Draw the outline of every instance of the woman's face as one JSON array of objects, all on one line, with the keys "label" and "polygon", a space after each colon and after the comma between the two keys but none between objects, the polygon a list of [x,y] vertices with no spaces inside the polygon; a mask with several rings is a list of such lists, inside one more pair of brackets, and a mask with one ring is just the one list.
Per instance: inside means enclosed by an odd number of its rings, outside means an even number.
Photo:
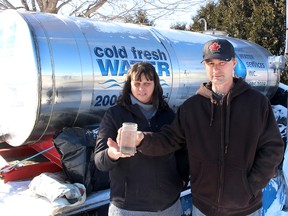
[{"label": "woman's face", "polygon": [[141,82],[140,80],[138,81],[134,80],[134,77],[132,77],[131,84],[131,91],[134,97],[140,101],[141,102],[145,104],[151,103],[152,99],[152,95],[154,90],[154,81],[150,80],[147,80],[144,74],[142,74],[141,77]]}]

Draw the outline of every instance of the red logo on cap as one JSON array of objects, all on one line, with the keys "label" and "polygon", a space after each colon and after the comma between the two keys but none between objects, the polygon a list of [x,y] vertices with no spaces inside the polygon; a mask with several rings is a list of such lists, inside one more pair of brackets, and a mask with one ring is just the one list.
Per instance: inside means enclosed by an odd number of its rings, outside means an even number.
[{"label": "red logo on cap", "polygon": [[218,51],[221,47],[221,45],[220,45],[216,42],[213,43],[213,44],[209,46],[209,49],[212,53],[214,51]]}]

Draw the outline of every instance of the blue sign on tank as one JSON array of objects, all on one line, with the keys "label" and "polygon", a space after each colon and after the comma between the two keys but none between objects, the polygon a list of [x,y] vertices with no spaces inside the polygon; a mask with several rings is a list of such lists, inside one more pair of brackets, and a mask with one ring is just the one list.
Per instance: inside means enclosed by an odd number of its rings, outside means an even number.
[{"label": "blue sign on tank", "polygon": [[241,59],[236,55],[236,57],[238,61],[235,67],[235,69],[234,69],[237,76],[238,77],[240,77],[244,79],[246,78],[247,71],[245,66]]}]

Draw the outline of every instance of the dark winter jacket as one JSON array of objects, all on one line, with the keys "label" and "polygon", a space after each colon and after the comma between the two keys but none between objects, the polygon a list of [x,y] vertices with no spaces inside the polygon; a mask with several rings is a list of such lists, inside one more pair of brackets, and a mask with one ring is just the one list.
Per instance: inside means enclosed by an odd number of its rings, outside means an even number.
[{"label": "dark winter jacket", "polygon": [[128,107],[128,109],[122,106],[118,105],[107,110],[101,122],[97,138],[95,160],[96,166],[103,171],[109,171],[110,179],[110,199],[113,204],[122,209],[138,211],[149,211],[153,212],[166,209],[172,205],[178,199],[183,188],[183,182],[189,182],[189,170],[187,149],[183,148],[175,154],[171,153],[167,155],[158,157],[142,155],[139,151],[134,156],[127,158],[121,158],[115,162],[109,159],[107,152],[107,140],[109,136],[115,141],[117,136],[117,130],[121,127],[123,122],[134,122],[138,124],[138,130],[145,131],[159,131],[160,127],[165,124],[170,124],[175,117],[175,113],[169,108],[157,112],[149,123],[140,110],[139,106],[136,104]]},{"label": "dark winter jacket", "polygon": [[247,215],[262,207],[262,190],[271,178],[276,175],[277,165],[282,161],[284,146],[269,100],[259,92],[253,89],[241,79],[235,79],[233,89],[220,101],[215,98],[211,90],[211,83],[202,85],[196,94],[183,103],[177,111],[176,117],[170,127],[163,126],[161,133],[147,134],[138,149],[144,154],[151,155],[163,155],[172,151],[187,143],[189,157],[191,190],[193,198],[193,204],[206,215],[230,216],[235,215]]}]

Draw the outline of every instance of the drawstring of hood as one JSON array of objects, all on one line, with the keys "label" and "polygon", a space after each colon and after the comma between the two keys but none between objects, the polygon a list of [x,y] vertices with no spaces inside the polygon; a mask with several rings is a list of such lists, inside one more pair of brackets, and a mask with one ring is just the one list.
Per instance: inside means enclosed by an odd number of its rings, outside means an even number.
[{"label": "drawstring of hood", "polygon": [[213,97],[212,96],[210,102],[211,100],[211,109],[210,122],[209,126],[211,127],[213,125],[214,117],[214,107],[215,101]]},{"label": "drawstring of hood", "polygon": [[231,103],[231,98],[232,90],[230,90],[227,95],[226,100],[226,113],[225,130],[225,137],[224,142],[225,154],[227,154],[230,140],[229,138],[231,137],[229,137],[230,131],[230,121],[231,105],[230,107]]},{"label": "drawstring of hood", "polygon": [[212,84],[211,82],[207,83],[203,83],[200,87],[196,92],[196,94],[201,95],[204,97],[209,98],[211,103],[210,114],[210,119],[209,126],[211,127],[213,125],[214,119],[214,108],[216,107],[214,107],[217,102],[217,100],[213,97]]}]

